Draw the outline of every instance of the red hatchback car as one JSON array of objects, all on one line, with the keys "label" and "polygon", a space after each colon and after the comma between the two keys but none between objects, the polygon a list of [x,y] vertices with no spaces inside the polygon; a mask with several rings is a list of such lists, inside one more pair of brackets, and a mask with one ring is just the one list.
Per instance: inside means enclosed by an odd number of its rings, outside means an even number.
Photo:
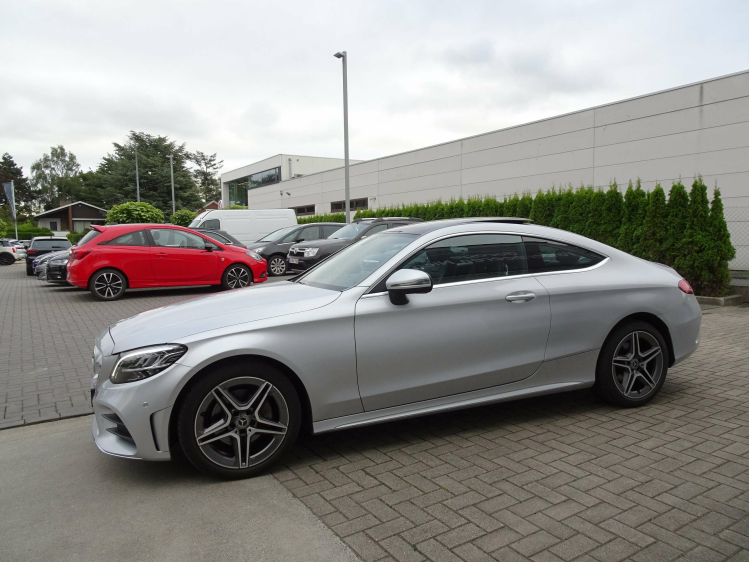
[{"label": "red hatchback car", "polygon": [[225,289],[243,288],[254,282],[264,282],[267,277],[267,262],[256,252],[224,244],[186,228],[165,224],[126,224],[128,225],[95,226],[72,248],[67,268],[67,281],[73,285],[89,290],[97,298],[103,300],[115,300],[121,297],[127,289],[157,287],[201,285],[221,285]]}]

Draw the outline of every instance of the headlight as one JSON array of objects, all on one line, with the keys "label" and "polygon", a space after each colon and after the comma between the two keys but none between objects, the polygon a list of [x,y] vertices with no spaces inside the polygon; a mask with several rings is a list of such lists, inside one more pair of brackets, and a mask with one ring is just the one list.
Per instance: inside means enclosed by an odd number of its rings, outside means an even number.
[{"label": "headlight", "polygon": [[67,264],[69,260],[67,259],[63,259],[65,260],[53,260],[51,263],[54,265],[60,266],[65,265]]},{"label": "headlight", "polygon": [[259,248],[255,248],[253,251],[259,254],[263,252],[265,249],[265,247],[261,247]]},{"label": "headlight", "polygon": [[319,249],[320,248],[307,248],[305,249],[304,250],[304,257],[313,257],[318,253]]},{"label": "headlight", "polygon": [[246,250],[246,255],[259,262],[263,261],[263,258],[256,251],[252,250]]},{"label": "headlight", "polygon": [[111,382],[117,384],[138,381],[155,375],[163,371],[176,362],[188,350],[185,346],[177,344],[169,344],[136,350],[124,354],[120,357],[110,377]]}]

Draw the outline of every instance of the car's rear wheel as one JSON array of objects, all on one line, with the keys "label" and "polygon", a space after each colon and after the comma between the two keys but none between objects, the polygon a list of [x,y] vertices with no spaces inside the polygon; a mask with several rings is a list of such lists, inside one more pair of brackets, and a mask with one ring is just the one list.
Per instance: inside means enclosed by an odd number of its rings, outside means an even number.
[{"label": "car's rear wheel", "polygon": [[280,370],[261,361],[250,360],[240,363],[232,363],[212,369],[189,391],[177,414],[177,438],[183,453],[194,466],[207,473],[227,479],[236,479],[254,476],[274,464],[294,444],[301,425],[301,408],[298,396],[292,384]]},{"label": "car's rear wheel", "polygon": [[13,265],[16,261],[14,256],[10,253],[4,252],[0,254],[0,265],[5,266],[9,265]]},{"label": "car's rear wheel", "polygon": [[222,287],[227,290],[242,288],[249,286],[253,280],[252,272],[246,265],[240,264],[231,264],[225,271],[222,277]]},{"label": "car's rear wheel", "polygon": [[127,287],[127,280],[124,275],[120,271],[110,268],[106,268],[98,271],[90,278],[88,286],[89,291],[99,300],[108,301],[117,300],[123,296]]},{"label": "car's rear wheel", "polygon": [[27,263],[26,268],[26,275],[29,276],[33,276],[34,274],[34,270],[33,266],[29,266]]},{"label": "car's rear wheel", "polygon": [[599,396],[610,403],[626,407],[636,407],[646,404],[656,396],[665,382],[669,363],[668,350],[664,337],[657,328],[647,322],[635,321],[621,326],[610,334],[599,355],[594,389]]},{"label": "car's rear wheel", "polygon": [[268,262],[268,271],[271,276],[280,276],[286,274],[287,266],[286,261],[284,257],[280,255],[273,255]]}]

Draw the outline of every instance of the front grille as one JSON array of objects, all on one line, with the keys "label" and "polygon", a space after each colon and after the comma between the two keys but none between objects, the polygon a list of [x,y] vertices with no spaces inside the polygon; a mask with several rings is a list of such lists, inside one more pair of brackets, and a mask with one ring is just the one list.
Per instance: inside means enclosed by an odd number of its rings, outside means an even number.
[{"label": "front grille", "polygon": [[129,442],[134,444],[134,440],[132,436],[120,418],[115,414],[102,414],[103,418],[115,424],[116,427],[106,428],[107,431]]}]

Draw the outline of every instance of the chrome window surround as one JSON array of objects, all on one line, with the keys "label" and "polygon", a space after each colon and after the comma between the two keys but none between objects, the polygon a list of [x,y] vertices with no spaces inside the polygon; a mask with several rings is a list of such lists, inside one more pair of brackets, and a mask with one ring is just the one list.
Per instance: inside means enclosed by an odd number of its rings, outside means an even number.
[{"label": "chrome window surround", "polygon": [[532,273],[463,281],[433,285],[433,289],[498,281],[509,278],[516,279],[521,278],[574,273],[590,271],[599,268],[610,261],[610,257],[597,250],[580,245],[571,243],[565,240],[548,236],[530,235],[526,233],[511,231],[472,231],[447,234],[424,243],[402,259],[372,284],[361,298],[368,298],[387,295],[387,291],[374,293],[370,292],[400,266],[417,253],[429,246],[444,239],[461,236],[483,234],[517,235],[522,237],[554,241],[576,247],[583,248],[599,255],[603,255],[605,259],[595,265],[585,268],[556,271],[550,272]]}]

